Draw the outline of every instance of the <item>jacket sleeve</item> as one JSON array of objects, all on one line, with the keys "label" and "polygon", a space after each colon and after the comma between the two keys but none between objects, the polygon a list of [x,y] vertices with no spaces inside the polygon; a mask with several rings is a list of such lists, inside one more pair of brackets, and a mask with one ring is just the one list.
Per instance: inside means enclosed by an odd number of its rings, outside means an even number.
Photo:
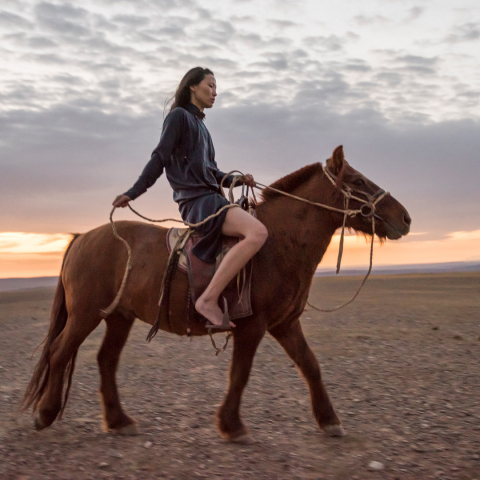
[{"label": "jacket sleeve", "polygon": [[166,165],[170,162],[171,156],[174,150],[181,140],[182,135],[184,131],[184,126],[185,112],[180,108],[176,108],[166,116],[163,126],[161,137],[158,145],[154,150],[149,161],[143,170],[140,176],[132,188],[123,194],[134,200],[148,190],[162,174]]},{"label": "jacket sleeve", "polygon": [[[215,161],[214,160],[214,164],[216,168],[215,175],[218,184],[219,186],[221,182],[224,177],[225,177],[226,173],[218,169],[218,167]],[[232,183],[235,176],[238,176],[238,173],[234,175],[233,174],[228,176],[225,180],[223,184],[223,186],[229,188]],[[244,184],[243,180],[238,180],[235,185],[236,186],[234,187],[239,186]]]},{"label": "jacket sleeve", "polygon": [[[218,185],[220,185],[222,180],[226,174],[226,173],[223,172],[217,169],[215,172],[215,177],[217,181]],[[229,187],[232,183],[234,176],[235,175],[229,175],[225,180],[223,183],[224,188],[225,187]],[[236,184],[237,186],[241,183],[237,182]]]}]

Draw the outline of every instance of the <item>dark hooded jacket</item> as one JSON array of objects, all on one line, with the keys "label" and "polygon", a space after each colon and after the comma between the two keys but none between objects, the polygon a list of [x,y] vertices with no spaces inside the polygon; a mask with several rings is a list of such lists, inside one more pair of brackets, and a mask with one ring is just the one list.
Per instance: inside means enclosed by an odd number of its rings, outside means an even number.
[{"label": "dark hooded jacket", "polygon": [[[184,108],[178,107],[171,111],[165,119],[159,144],[153,152],[149,161],[134,186],[124,194],[134,200],[152,186],[165,170],[167,178],[173,190],[173,198],[178,204],[183,220],[192,223],[199,223],[229,203],[220,193],[219,185],[225,173],[219,170],[215,160],[215,153],[211,137],[203,121],[205,116],[193,103]],[[213,262],[221,249],[221,229],[227,213],[226,209],[218,216],[196,229],[205,236],[191,249],[196,256],[207,262]],[[223,186],[229,187],[234,177],[230,176],[225,179]]]},{"label": "dark hooded jacket", "polygon": [[[161,136],[158,146],[153,151],[150,159],[139,178],[132,188],[124,194],[134,200],[152,186],[165,170],[167,178],[173,190],[173,199],[179,204],[215,192],[219,192],[219,185],[225,173],[219,170],[215,160],[215,151],[211,137],[203,121],[204,115],[194,104],[189,104],[186,108],[178,107],[171,111],[165,119]],[[229,187],[233,178],[229,177],[224,183],[224,186]]]}]

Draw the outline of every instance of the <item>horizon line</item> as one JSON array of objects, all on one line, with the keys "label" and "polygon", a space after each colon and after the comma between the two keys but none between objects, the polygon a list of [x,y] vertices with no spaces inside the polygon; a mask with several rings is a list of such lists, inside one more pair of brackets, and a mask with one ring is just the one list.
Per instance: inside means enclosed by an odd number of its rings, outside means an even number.
[{"label": "horizon line", "polygon": [[[372,274],[374,274],[374,270],[378,270],[382,272],[389,271],[395,272],[396,271],[410,269],[418,270],[423,269],[441,269],[469,267],[477,267],[480,271],[480,260],[474,260],[472,261],[437,262],[423,263],[401,264],[391,264],[377,265],[372,267]],[[45,276],[15,277],[0,277],[0,281],[7,280],[54,279],[58,279],[59,275],[50,275]],[[339,275],[348,273],[354,275],[358,274],[368,269],[368,267],[350,266],[346,265],[340,270]],[[314,273],[326,274],[330,273],[335,274],[335,268],[331,267],[322,267],[319,265]]]}]

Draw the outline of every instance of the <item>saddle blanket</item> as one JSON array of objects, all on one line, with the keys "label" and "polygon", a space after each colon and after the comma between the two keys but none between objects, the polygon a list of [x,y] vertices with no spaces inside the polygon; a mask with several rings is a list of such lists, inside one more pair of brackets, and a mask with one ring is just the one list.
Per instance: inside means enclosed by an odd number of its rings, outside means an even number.
[{"label": "saddle blanket", "polygon": [[[178,269],[188,275],[190,287],[191,303],[191,314],[195,316],[194,303],[204,291],[209,284],[215,272],[229,249],[237,243],[239,239],[235,237],[223,237],[222,248],[221,252],[217,257],[215,263],[207,263],[198,258],[192,253],[192,249],[201,238],[201,236],[195,233],[190,235],[183,248],[179,258]],[[230,319],[232,320],[252,315],[251,300],[252,261],[249,261],[247,265],[239,273],[226,287],[222,294],[226,299],[228,304]],[[166,242],[169,253],[174,249],[180,237],[187,232],[187,228],[172,228],[167,231]],[[223,310],[223,302],[221,302],[221,307]]]}]

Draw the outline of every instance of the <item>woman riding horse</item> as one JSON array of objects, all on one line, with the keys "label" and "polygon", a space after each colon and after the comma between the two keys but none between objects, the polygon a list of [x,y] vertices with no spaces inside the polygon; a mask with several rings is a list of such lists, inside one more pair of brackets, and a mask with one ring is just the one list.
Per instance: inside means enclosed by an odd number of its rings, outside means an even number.
[{"label": "woman riding horse", "polygon": [[[174,192],[174,199],[178,204],[183,221],[198,224],[230,203],[220,193],[220,183],[225,174],[217,167],[212,139],[203,121],[205,108],[212,108],[216,95],[216,81],[212,70],[200,67],[196,67],[187,72],[178,86],[171,109],[164,122],[160,141],[139,178],[132,188],[123,194],[116,197],[113,203],[115,207],[125,207],[155,183],[165,169],[167,178]],[[221,248],[221,235],[239,237],[240,241],[228,251],[207,288],[195,303],[195,309],[212,324],[208,328],[227,328],[236,326],[228,318],[227,310],[223,314],[218,304],[219,297],[226,286],[246,264],[260,249],[266,241],[268,234],[264,225],[241,208],[226,208],[218,215],[197,228],[204,236],[193,249],[193,253],[202,260],[210,263],[214,261]],[[240,182],[251,187],[255,186],[252,175],[245,175]],[[233,176],[225,178],[224,184],[228,187],[232,184]]]}]

